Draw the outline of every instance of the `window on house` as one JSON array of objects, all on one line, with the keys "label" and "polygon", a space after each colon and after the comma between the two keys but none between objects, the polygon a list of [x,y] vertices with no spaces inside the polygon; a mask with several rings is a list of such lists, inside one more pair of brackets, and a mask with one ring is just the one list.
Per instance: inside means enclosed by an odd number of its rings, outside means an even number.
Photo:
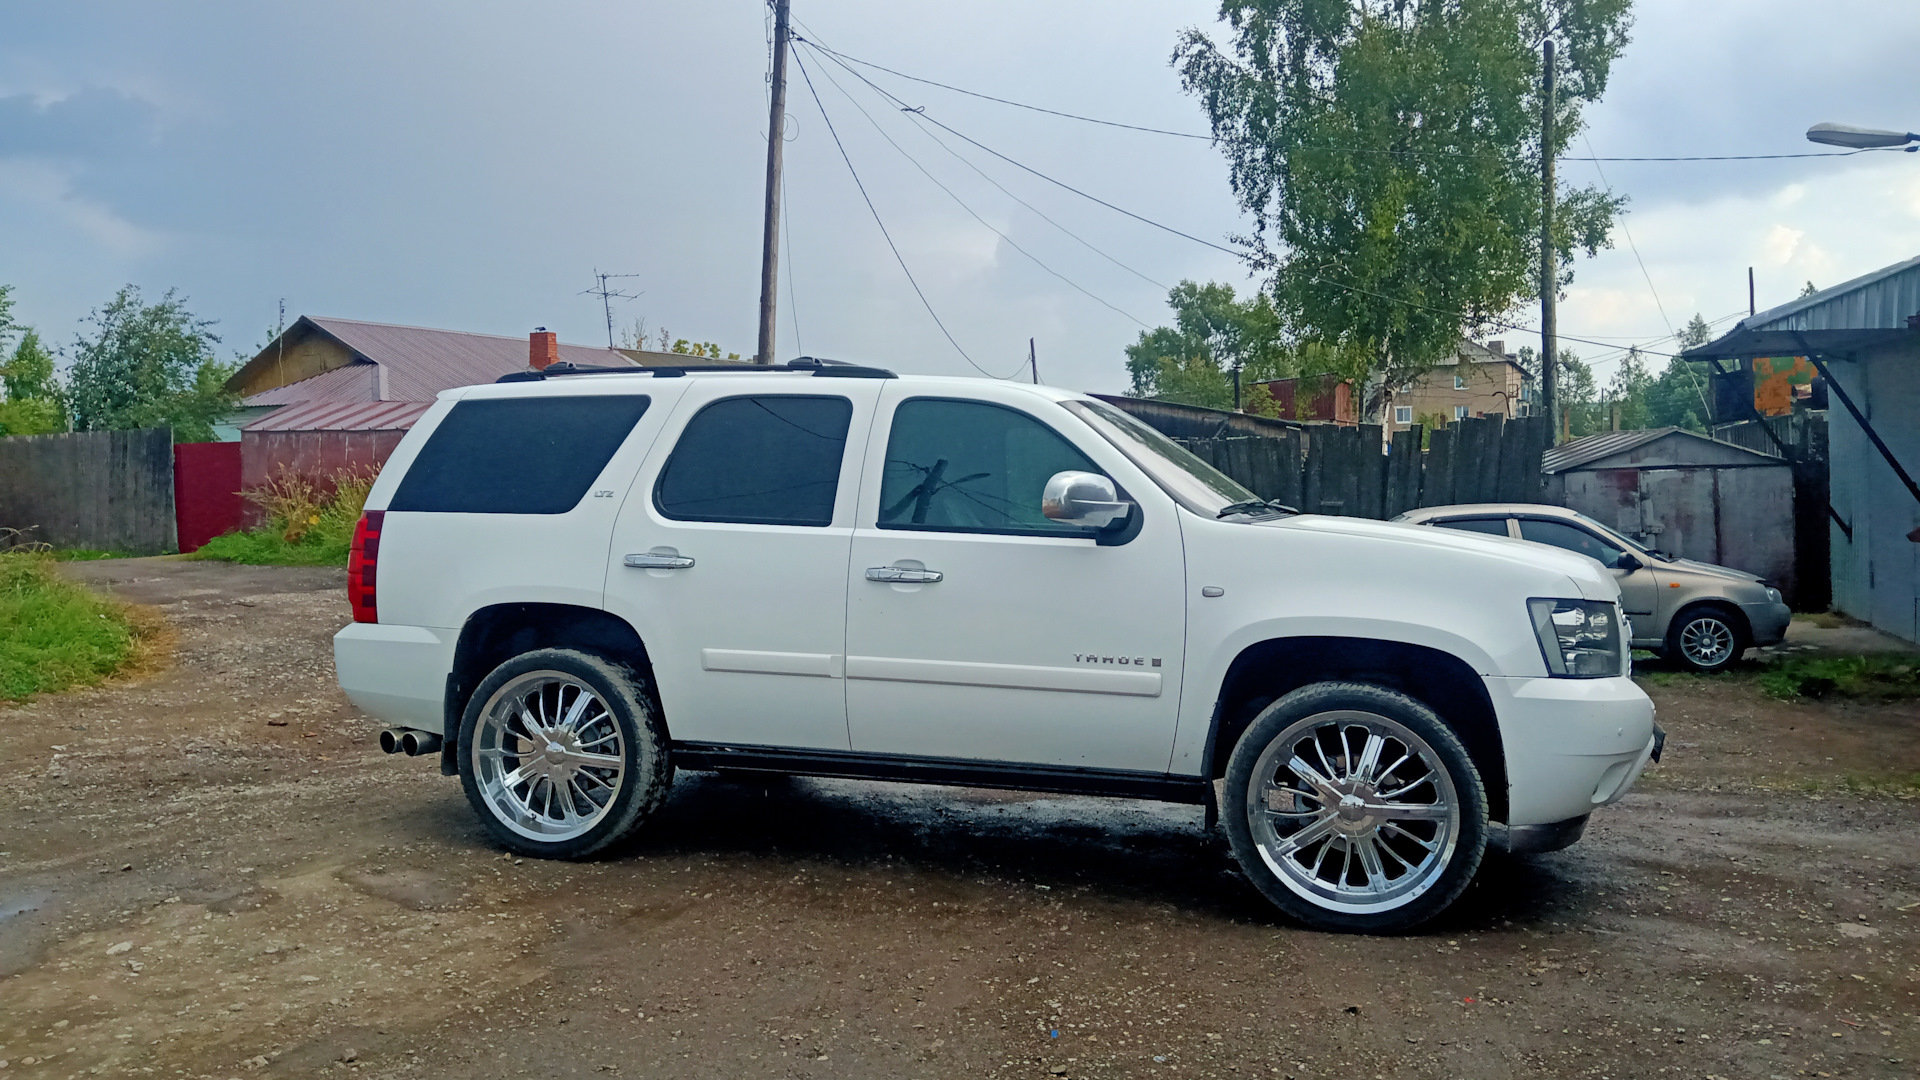
[{"label": "window on house", "polygon": [[654,500],[662,515],[677,520],[821,527],[830,524],[852,410],[851,401],[845,397],[768,395],[726,398],[705,406],[687,425],[657,481]]},{"label": "window on house", "polygon": [[1526,417],[1531,415],[1531,408],[1529,404],[1522,402],[1516,406],[1516,416],[1521,417]]},{"label": "window on house", "polygon": [[1456,374],[1453,377],[1453,389],[1458,390],[1462,390],[1467,389],[1467,382],[1464,376]]},{"label": "window on house", "polygon": [[1453,418],[1456,420],[1462,420],[1470,417],[1470,407],[1465,405],[1456,405],[1453,410]]},{"label": "window on house", "polygon": [[1413,410],[1411,406],[1396,406],[1394,412],[1394,422],[1400,424],[1411,424],[1413,420]]}]

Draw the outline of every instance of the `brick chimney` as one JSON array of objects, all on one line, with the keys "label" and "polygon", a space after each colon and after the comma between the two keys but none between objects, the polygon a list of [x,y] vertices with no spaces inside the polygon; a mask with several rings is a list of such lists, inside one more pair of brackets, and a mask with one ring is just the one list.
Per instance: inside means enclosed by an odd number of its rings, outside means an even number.
[{"label": "brick chimney", "polygon": [[1494,340],[1489,342],[1487,347],[1489,352],[1497,359],[1504,359],[1507,355],[1504,348],[1504,340]]},{"label": "brick chimney", "polygon": [[548,331],[543,327],[538,327],[530,334],[529,351],[529,366],[535,370],[543,370],[559,359],[556,333]]}]

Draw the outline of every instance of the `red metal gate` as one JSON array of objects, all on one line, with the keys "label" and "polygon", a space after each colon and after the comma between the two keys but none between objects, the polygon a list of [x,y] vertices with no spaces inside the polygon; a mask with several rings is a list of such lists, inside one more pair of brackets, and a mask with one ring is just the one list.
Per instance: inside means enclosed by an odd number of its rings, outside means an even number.
[{"label": "red metal gate", "polygon": [[197,550],[214,537],[241,527],[243,517],[241,444],[237,442],[175,444],[174,457],[175,506],[179,550],[184,553]]}]

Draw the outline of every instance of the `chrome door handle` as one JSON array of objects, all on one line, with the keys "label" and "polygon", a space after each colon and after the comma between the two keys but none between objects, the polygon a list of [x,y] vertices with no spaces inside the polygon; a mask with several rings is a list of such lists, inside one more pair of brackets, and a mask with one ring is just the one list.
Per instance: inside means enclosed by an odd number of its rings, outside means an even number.
[{"label": "chrome door handle", "polygon": [[870,567],[865,572],[866,580],[887,583],[936,583],[943,580],[943,574],[938,571],[894,566]]},{"label": "chrome door handle", "polygon": [[623,565],[632,568],[659,569],[682,569],[694,566],[696,562],[693,558],[672,553],[654,552],[626,554],[623,559]]}]

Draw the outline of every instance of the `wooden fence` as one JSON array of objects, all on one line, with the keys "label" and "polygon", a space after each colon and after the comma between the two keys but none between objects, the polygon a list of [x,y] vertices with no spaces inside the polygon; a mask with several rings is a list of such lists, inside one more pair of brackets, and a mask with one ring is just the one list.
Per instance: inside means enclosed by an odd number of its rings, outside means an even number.
[{"label": "wooden fence", "polygon": [[142,554],[157,554],[176,550],[172,438],[168,429],[0,437],[0,527],[28,530],[27,539],[65,548],[84,548]]},{"label": "wooden fence", "polygon": [[1418,426],[1393,434],[1390,447],[1384,448],[1379,425],[1306,424],[1257,436],[1176,440],[1263,498],[1314,513],[1385,519],[1419,507],[1481,502],[1539,502],[1544,500],[1540,456],[1551,444],[1551,426],[1544,417],[1514,419],[1467,418],[1423,434]]}]

